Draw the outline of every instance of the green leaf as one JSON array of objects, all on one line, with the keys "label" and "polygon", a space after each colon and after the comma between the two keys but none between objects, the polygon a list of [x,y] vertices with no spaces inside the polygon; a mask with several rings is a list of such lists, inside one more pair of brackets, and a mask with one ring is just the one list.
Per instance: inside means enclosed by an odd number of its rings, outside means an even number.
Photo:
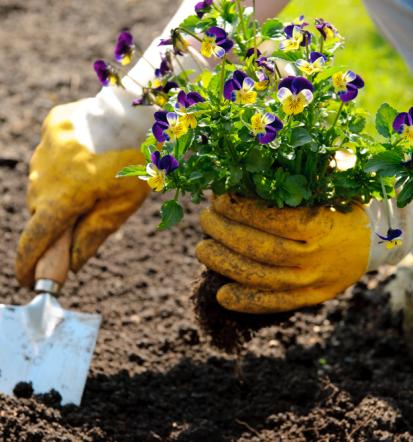
[{"label": "green leaf", "polygon": [[132,165],[125,167],[118,172],[116,176],[117,178],[126,177],[130,177],[143,176],[147,175],[146,168],[145,166],[141,165]]},{"label": "green leaf", "polygon": [[262,26],[261,31],[262,35],[264,38],[273,39],[279,37],[283,34],[283,30],[284,26],[283,26],[282,22],[277,19],[268,19],[270,20],[266,20]]},{"label": "green leaf", "polygon": [[161,222],[158,226],[158,230],[164,230],[172,227],[179,223],[182,219],[184,214],[183,209],[179,203],[175,200],[170,200],[163,203],[161,207]]},{"label": "green leaf", "polygon": [[243,172],[241,168],[236,166],[230,166],[229,171],[229,176],[227,177],[226,184],[228,188],[230,188],[237,185],[241,180],[243,176]]},{"label": "green leaf", "polygon": [[273,163],[273,159],[271,159],[271,153],[267,150],[261,149],[257,147],[253,147],[248,153],[246,161],[246,167],[247,171],[252,172],[259,172],[269,169]]},{"label": "green leaf", "polygon": [[366,119],[364,116],[360,115],[355,115],[351,120],[349,123],[349,127],[350,131],[357,134],[362,132],[365,127],[366,123]]},{"label": "green leaf", "polygon": [[333,66],[323,70],[322,72],[318,74],[315,80],[316,83],[320,82],[329,78],[335,74],[337,72],[342,71],[346,71],[346,69],[342,66]]},{"label": "green leaf", "polygon": [[307,130],[303,127],[297,127],[293,129],[292,128],[291,139],[291,143],[292,147],[295,147],[302,146],[309,143],[313,141],[312,137],[311,136]]},{"label": "green leaf", "polygon": [[383,103],[376,114],[376,128],[379,133],[386,138],[390,138],[393,131],[392,124],[397,114],[397,111],[387,103]]},{"label": "green leaf", "polygon": [[308,199],[311,195],[310,191],[308,190],[306,178],[302,175],[292,175],[287,177],[283,184],[283,188],[287,193],[284,199],[286,203],[290,206],[295,207],[299,206],[303,200]]},{"label": "green leaf", "polygon": [[196,15],[190,15],[181,23],[180,27],[186,29],[193,31],[195,31],[195,28],[199,25],[200,21],[199,17]]},{"label": "green leaf", "polygon": [[402,164],[403,158],[399,153],[392,151],[385,151],[377,154],[372,158],[368,161],[365,170],[367,172],[376,172],[383,176],[394,176],[404,169]]},{"label": "green leaf", "polygon": [[397,206],[401,208],[405,207],[408,204],[413,200],[413,179],[411,178],[404,184],[403,188],[397,197]]}]

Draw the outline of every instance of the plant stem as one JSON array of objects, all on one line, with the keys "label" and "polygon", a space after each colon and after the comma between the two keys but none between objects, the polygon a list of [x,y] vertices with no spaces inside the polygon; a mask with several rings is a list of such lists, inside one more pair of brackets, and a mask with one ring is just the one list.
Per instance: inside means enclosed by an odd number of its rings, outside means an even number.
[{"label": "plant stem", "polygon": [[178,200],[180,193],[180,188],[177,188],[175,193],[174,200],[177,201],[178,201]]},{"label": "plant stem", "polygon": [[220,104],[222,103],[222,99],[224,95],[225,74],[226,62],[226,53],[223,58],[221,69],[220,90],[221,91],[219,100]]},{"label": "plant stem", "polygon": [[388,227],[391,229],[392,228],[391,223],[391,209],[390,204],[385,187],[382,177],[380,177],[380,181],[382,190],[382,196],[383,194],[385,212],[388,223]]},{"label": "plant stem", "polygon": [[333,123],[330,129],[333,129],[335,126],[337,122],[343,108],[344,104],[344,102],[342,101],[338,110],[337,114]]},{"label": "plant stem", "polygon": [[243,15],[243,9],[241,5],[241,0],[236,0],[237,10],[242,29],[243,34],[245,42],[247,39],[247,31],[245,21]]},{"label": "plant stem", "polygon": [[189,34],[187,35],[191,35],[194,38],[200,42],[202,42],[202,40],[198,35],[191,31],[187,29],[183,28],[177,28],[183,32]]},{"label": "plant stem", "polygon": [[320,46],[320,53],[324,52],[323,51],[324,45],[324,39],[321,35]]}]

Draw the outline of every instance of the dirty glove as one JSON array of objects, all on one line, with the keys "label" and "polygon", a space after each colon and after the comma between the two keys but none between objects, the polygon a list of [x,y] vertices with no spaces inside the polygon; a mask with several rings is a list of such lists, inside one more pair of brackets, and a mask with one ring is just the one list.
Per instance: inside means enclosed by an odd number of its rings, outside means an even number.
[{"label": "dirty glove", "polygon": [[[145,182],[132,178],[115,179],[116,174],[127,165],[145,163],[139,148],[153,122],[154,107],[148,106],[132,107],[132,101],[143,94],[140,85],[145,85],[154,78],[154,67],[161,64],[161,52],[168,48],[158,46],[161,38],[168,38],[171,29],[175,27],[193,10],[195,0],[186,0],[161,35],[150,45],[145,54],[122,81],[124,87],[106,87],[95,97],[54,108],[44,122],[41,141],[31,159],[28,196],[28,204],[31,217],[19,241],[16,266],[17,278],[22,285],[32,285],[35,265],[46,250],[68,227],[73,226],[71,269],[77,272],[111,233],[117,230],[142,203],[150,189]],[[191,56],[186,55],[181,62],[184,69],[193,69],[196,74],[201,57],[196,64]]]},{"label": "dirty glove", "polygon": [[411,250],[413,244],[412,222],[413,218],[413,204],[404,209],[397,209],[394,204],[393,224],[403,231],[402,245],[393,247],[395,243],[378,238],[377,233],[385,236],[388,228],[382,202],[374,201],[368,207],[354,205],[351,212],[344,214],[328,208],[299,208],[269,209],[255,200],[225,195],[213,198],[212,207],[201,212],[201,225],[206,234],[213,238],[199,242],[196,251],[198,259],[209,268],[235,281],[225,285],[217,293],[217,301],[226,309],[249,313],[272,313],[292,310],[320,303],[333,298],[355,282],[367,271],[376,269],[382,264],[396,264]]}]

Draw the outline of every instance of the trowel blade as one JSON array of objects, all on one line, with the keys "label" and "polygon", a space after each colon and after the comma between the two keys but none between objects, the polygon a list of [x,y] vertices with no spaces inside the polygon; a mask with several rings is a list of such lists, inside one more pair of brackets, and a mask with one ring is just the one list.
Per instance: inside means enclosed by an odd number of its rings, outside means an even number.
[{"label": "trowel blade", "polygon": [[64,310],[55,298],[48,293],[37,295],[29,304],[22,306],[12,306],[0,304],[0,392],[12,396],[14,387],[20,382],[31,382],[35,394],[48,393],[52,388],[60,393],[63,405],[69,403],[80,405],[81,400],[95,346],[101,320],[101,316],[97,314],[80,313]]}]

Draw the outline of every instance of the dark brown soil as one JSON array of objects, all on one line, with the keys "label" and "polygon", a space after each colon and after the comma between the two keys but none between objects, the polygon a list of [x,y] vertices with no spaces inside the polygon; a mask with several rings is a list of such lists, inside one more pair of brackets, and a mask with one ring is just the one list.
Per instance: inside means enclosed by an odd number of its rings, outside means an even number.
[{"label": "dark brown soil", "polygon": [[[293,314],[290,318],[262,330],[245,346],[243,362],[245,383],[241,385],[234,375],[234,359],[215,350],[199,332],[190,298],[192,284],[201,269],[194,257],[194,246],[202,235],[197,223],[197,211],[188,204],[185,222],[173,231],[157,233],[159,198],[153,196],[122,230],[113,236],[99,253],[76,278],[72,276],[65,287],[61,300],[65,308],[101,313],[104,319],[81,407],[59,407],[59,397],[53,393],[41,397],[19,398],[0,396],[0,436],[5,441],[195,441],[413,441],[413,370],[400,329],[400,323],[390,317],[387,298],[377,284],[384,275],[371,275],[340,298],[312,310]],[[23,304],[32,297],[30,291],[19,288],[14,276],[15,246],[27,217],[24,205],[28,160],[39,138],[41,122],[52,105],[95,94],[99,89],[90,66],[95,57],[110,57],[113,39],[121,28],[130,27],[144,45],[154,37],[177,4],[177,0],[0,0],[0,128],[0,300],[10,304]]]}]

